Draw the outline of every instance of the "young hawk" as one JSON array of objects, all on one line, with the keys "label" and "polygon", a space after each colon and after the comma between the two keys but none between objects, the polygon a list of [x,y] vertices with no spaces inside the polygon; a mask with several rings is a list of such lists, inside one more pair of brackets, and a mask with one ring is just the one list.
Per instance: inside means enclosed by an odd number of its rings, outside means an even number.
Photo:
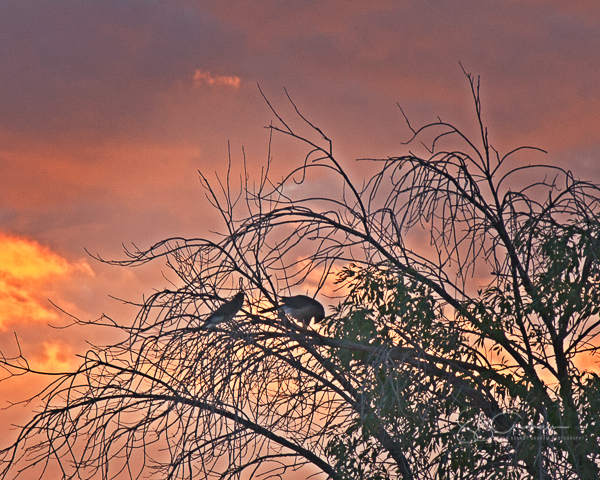
[{"label": "young hawk", "polygon": [[232,320],[244,304],[245,297],[244,292],[240,290],[235,296],[218,307],[206,320],[204,326],[205,329],[210,329],[223,322],[226,322]]}]

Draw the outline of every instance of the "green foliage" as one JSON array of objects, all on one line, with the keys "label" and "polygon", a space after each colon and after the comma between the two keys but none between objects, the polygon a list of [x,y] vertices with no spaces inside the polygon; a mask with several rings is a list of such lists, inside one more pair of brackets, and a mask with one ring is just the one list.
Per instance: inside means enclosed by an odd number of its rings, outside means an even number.
[{"label": "green foliage", "polygon": [[[342,434],[329,441],[328,451],[336,460],[336,469],[345,478],[394,478],[394,468],[383,469],[387,453],[373,441],[379,428],[385,428],[411,457],[412,465],[430,473],[435,470],[436,478],[542,478],[550,472],[569,471],[565,463],[565,452],[600,459],[600,419],[596,410],[600,402],[600,377],[590,373],[584,378],[567,365],[569,376],[555,386],[541,382],[534,369],[517,362],[515,352],[537,366],[556,373],[560,367],[550,354],[557,341],[577,339],[594,330],[600,307],[599,243],[600,233],[597,221],[588,219],[578,223],[574,219],[546,230],[526,224],[529,245],[516,244],[518,254],[532,256],[529,285],[515,286],[514,277],[497,273],[490,285],[468,299],[453,320],[445,315],[447,304],[423,281],[387,265],[360,267],[353,264],[341,270],[337,280],[349,293],[324,324],[326,334],[349,343],[378,347],[374,351],[340,347],[332,354],[341,368],[352,372],[360,386],[363,411]],[[492,394],[500,413],[487,415],[449,378],[458,375],[462,386]],[[436,363],[440,368],[434,376],[414,359]],[[475,368],[478,376],[464,375],[452,361]],[[574,458],[582,471],[595,471],[593,466]],[[573,351],[566,358],[573,358],[583,347],[572,343]],[[586,349],[592,354],[599,346],[589,342]],[[578,397],[578,405],[571,405],[569,399]]]},{"label": "green foliage", "polygon": [[360,394],[361,410],[345,428],[343,434],[332,438],[328,445],[328,451],[336,460],[336,470],[345,478],[396,478],[399,472],[380,442],[373,442],[381,428],[385,429],[402,450],[411,452],[411,458],[424,469],[441,446],[459,448],[457,438],[447,418],[460,407],[455,400],[458,393],[448,384],[419,369],[419,359],[429,355],[458,357],[457,349],[461,335],[459,331],[451,328],[431,289],[411,279],[400,276],[392,269],[379,267],[362,269],[353,264],[340,271],[338,280],[349,292],[345,300],[337,306],[335,315],[329,317],[324,323],[327,335],[352,344],[368,345],[374,349],[338,348],[332,356],[343,371],[351,371]]},{"label": "green foliage", "polygon": [[454,353],[460,340],[460,331],[448,327],[448,320],[444,315],[443,310],[430,288],[415,279],[399,275],[392,268],[380,266],[362,269],[353,264],[342,269],[336,281],[349,289],[349,293],[344,301],[337,306],[335,316],[330,318],[326,325],[328,334],[341,339],[377,345],[385,343],[389,345],[419,348],[423,351],[445,355]]}]

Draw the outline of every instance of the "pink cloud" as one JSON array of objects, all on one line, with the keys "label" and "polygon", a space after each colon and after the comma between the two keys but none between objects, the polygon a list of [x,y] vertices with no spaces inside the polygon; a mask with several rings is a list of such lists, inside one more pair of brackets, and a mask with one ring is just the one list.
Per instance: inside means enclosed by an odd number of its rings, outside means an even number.
[{"label": "pink cloud", "polygon": [[227,76],[213,75],[208,71],[197,68],[193,76],[194,85],[199,86],[205,84],[211,86],[226,86],[231,87],[236,89],[240,87],[241,81],[240,77],[234,76]]}]

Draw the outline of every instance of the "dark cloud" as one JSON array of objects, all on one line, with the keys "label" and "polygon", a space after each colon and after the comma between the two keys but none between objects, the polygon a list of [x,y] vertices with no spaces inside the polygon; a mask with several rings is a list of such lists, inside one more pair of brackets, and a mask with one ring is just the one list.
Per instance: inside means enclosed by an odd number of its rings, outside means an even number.
[{"label": "dark cloud", "polygon": [[[117,1],[5,2],[0,5],[0,64],[0,127],[6,131],[22,131],[34,135],[102,142],[112,138],[139,136],[188,142],[203,125],[203,117],[226,114],[208,93],[193,89],[193,76],[199,69],[215,78],[238,77],[248,93],[257,81],[269,88],[285,87],[310,101],[338,111],[362,108],[362,98],[370,98],[375,106],[399,102],[418,106],[418,111],[444,114],[461,110],[468,97],[458,62],[483,79],[485,98],[495,125],[510,136],[547,138],[547,118],[560,117],[570,123],[569,112],[578,102],[584,107],[598,98],[596,53],[600,50],[600,15],[591,15],[584,1],[567,8],[556,2],[403,2],[289,2],[266,0],[244,2],[223,0],[218,2],[192,1],[150,2]],[[589,118],[588,136],[593,133],[595,118]],[[314,120],[336,121],[325,113]],[[240,93],[232,96],[243,110]],[[334,108],[333,102],[343,99],[345,103]]]},{"label": "dark cloud", "polygon": [[85,133],[105,138],[134,133],[155,116],[164,113],[159,110],[160,94],[170,90],[179,82],[191,79],[195,69],[216,66],[233,51],[239,51],[239,40],[210,14],[177,7],[164,2],[102,1],[82,2],[74,1],[40,2],[23,1],[0,4],[0,125],[3,130],[23,131],[39,136],[64,136]]},{"label": "dark cloud", "polygon": [[[261,59],[259,77],[268,77],[271,83],[280,82],[315,99],[314,104],[319,104],[331,97],[331,90],[355,90],[357,85],[361,93],[390,102],[418,103],[424,111],[435,109],[446,118],[448,113],[460,111],[468,98],[459,65],[459,61],[471,72],[482,77],[484,98],[491,123],[506,136],[521,142],[529,137],[546,142],[552,141],[554,134],[550,134],[552,118],[561,118],[561,124],[573,125],[572,131],[582,123],[588,141],[593,141],[598,125],[594,112],[600,88],[595,80],[598,76],[600,43],[600,12],[589,3],[576,2],[568,8],[556,2],[482,2],[478,1],[397,3],[331,2],[288,3],[265,0],[248,4],[230,1],[201,2],[202,7],[243,32],[252,53]],[[583,108],[581,122],[568,113],[578,104]],[[351,100],[342,107],[351,108]],[[585,103],[595,106],[585,110]]]}]

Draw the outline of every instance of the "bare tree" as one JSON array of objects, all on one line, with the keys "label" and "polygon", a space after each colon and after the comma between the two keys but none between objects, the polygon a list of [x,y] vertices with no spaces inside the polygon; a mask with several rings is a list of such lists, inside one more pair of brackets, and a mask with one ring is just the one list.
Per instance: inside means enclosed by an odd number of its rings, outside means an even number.
[{"label": "bare tree", "polygon": [[[299,122],[310,127],[314,136],[302,136],[272,109],[277,121],[269,130],[298,140],[309,148],[303,163],[278,183],[269,178],[270,157],[257,184],[245,174],[237,191],[230,174],[213,184],[200,173],[209,200],[222,216],[226,230],[219,238],[170,238],[144,250],[127,251],[128,260],[108,263],[134,265],[163,260],[176,277],[172,287],[157,292],[145,300],[132,327],[106,318],[75,323],[108,326],[126,335],[126,341],[89,350],[77,371],[61,374],[39,396],[41,407],[13,444],[2,450],[2,479],[33,470],[42,479],[45,468],[60,468],[63,478],[139,478],[147,473],[158,478],[281,478],[298,469],[329,478],[543,478],[586,479],[599,477],[599,376],[577,369],[578,357],[596,352],[600,309],[599,186],[576,179],[571,172],[551,165],[513,165],[513,156],[539,150],[524,146],[502,156],[490,145],[481,114],[478,79],[469,76],[480,134],[477,142],[441,119],[414,131],[405,156],[369,161],[378,172],[359,188],[332,154],[331,140],[295,107]],[[281,312],[261,312],[291,293],[305,293],[309,276],[321,278],[313,293],[338,286],[340,298],[326,319],[307,325]],[[237,291],[241,284],[246,300],[234,318],[240,297],[232,301],[224,321],[205,328],[206,317]],[[1,359],[8,376],[33,372],[23,357]],[[315,179],[327,179],[328,193],[311,194]]]}]

